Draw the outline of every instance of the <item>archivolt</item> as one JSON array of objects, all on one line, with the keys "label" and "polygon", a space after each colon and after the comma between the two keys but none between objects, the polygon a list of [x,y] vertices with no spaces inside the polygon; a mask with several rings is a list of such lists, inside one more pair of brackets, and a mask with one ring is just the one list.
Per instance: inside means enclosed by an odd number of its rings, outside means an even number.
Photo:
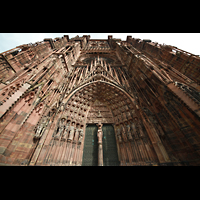
[{"label": "archivolt", "polygon": [[129,98],[132,103],[135,104],[134,98],[127,92],[125,90],[118,86],[114,84],[104,81],[99,80],[99,81],[90,82],[83,85],[77,88],[70,93],[63,101],[65,103],[77,92],[85,88],[94,84],[96,85],[103,84],[107,84],[109,86],[113,87],[114,90],[118,90],[120,91]]},{"label": "archivolt", "polygon": [[63,101],[65,104],[64,109],[63,116],[65,116],[70,120],[84,125],[87,117],[88,112],[93,101],[98,100],[106,104],[111,110],[116,123],[122,123],[136,117],[135,113],[136,109],[134,100],[128,93],[118,86],[114,85],[114,84],[103,81],[94,81],[81,86],[70,93]]}]

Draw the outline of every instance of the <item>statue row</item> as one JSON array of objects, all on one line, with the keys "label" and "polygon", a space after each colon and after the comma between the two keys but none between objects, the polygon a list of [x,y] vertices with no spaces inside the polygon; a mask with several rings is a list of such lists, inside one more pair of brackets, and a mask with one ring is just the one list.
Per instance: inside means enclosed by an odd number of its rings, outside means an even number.
[{"label": "statue row", "polygon": [[119,141],[119,143],[131,141],[134,139],[144,138],[145,136],[145,134],[143,130],[141,122],[139,121],[137,117],[135,117],[135,118],[128,121],[123,122],[115,124],[116,135]]},{"label": "statue row", "polygon": [[83,131],[83,125],[78,123],[75,123],[75,121],[68,119],[67,121],[64,117],[60,119],[59,125],[56,131],[53,136],[55,140],[57,140],[61,139],[62,141],[66,141],[81,144],[82,142],[84,132]]}]

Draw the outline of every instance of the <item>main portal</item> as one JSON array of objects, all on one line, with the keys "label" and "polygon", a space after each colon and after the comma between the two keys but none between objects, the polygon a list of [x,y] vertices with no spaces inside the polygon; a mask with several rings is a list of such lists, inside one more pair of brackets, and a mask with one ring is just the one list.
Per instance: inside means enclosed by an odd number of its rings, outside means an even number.
[{"label": "main portal", "polygon": [[[118,166],[119,164],[116,141],[113,126],[110,124],[103,124],[102,130],[103,132],[102,140],[103,152],[103,166]],[[82,166],[98,166],[98,142],[97,133],[98,129],[97,125],[93,124],[89,124],[86,128],[85,140],[84,145],[83,153]]]}]

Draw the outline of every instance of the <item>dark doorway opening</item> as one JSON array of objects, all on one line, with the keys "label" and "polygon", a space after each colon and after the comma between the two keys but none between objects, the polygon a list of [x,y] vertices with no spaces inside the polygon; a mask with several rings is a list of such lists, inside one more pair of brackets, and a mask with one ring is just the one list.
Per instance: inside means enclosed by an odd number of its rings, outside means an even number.
[{"label": "dark doorway opening", "polygon": [[82,166],[97,166],[98,164],[98,151],[97,134],[97,126],[94,124],[90,124],[86,126],[85,137],[83,153]]},{"label": "dark doorway opening", "polygon": [[[97,131],[98,129],[96,124],[88,124],[86,128],[84,146],[83,153],[82,166],[98,166],[98,146]],[[110,124],[103,124],[102,130],[103,132],[103,140],[102,138],[103,146],[103,166],[119,166],[119,162],[117,150],[117,146],[116,142],[114,129],[112,125]]]},{"label": "dark doorway opening", "polygon": [[103,166],[119,166],[119,162],[117,150],[117,146],[115,136],[114,127],[110,124],[104,124],[102,128],[103,134]]}]

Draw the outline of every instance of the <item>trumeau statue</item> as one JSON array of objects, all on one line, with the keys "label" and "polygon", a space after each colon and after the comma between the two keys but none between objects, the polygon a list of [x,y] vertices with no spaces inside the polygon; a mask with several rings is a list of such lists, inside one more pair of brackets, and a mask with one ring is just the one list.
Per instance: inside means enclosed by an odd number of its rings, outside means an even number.
[{"label": "trumeau statue", "polygon": [[102,143],[103,132],[102,129],[102,124],[99,123],[98,126],[97,136],[98,138],[98,143]]}]

